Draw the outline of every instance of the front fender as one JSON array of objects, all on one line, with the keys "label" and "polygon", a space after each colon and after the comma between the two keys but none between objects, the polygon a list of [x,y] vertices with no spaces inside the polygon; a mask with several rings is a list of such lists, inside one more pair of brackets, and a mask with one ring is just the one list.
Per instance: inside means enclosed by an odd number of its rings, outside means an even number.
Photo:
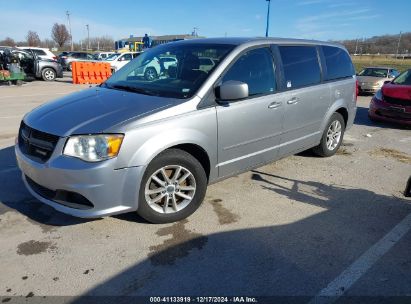
[{"label": "front fender", "polygon": [[158,155],[163,151],[174,146],[185,144],[190,144],[198,146],[207,153],[209,159],[211,171],[210,174],[210,179],[217,175],[216,171],[217,155],[217,130],[216,115],[214,107],[209,109],[197,110],[191,113],[177,116],[172,118],[164,119],[150,123],[147,125],[127,131],[122,146],[118,161],[118,167],[125,167],[146,166]]},{"label": "front fender", "polygon": [[170,135],[170,131],[166,131],[155,136],[144,143],[135,153],[130,160],[130,166],[145,166],[149,164],[155,157],[163,151],[174,146],[185,144],[193,144],[198,146],[209,154],[207,150],[209,150],[212,144],[209,138],[204,134],[196,130],[186,129],[173,129]]}]

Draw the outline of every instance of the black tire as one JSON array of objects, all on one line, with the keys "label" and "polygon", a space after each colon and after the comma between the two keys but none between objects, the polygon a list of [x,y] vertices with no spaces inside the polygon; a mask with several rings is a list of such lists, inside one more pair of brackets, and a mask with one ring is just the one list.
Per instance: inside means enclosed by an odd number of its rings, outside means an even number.
[{"label": "black tire", "polygon": [[[183,219],[189,216],[197,210],[203,201],[207,187],[207,177],[204,169],[198,160],[190,154],[182,150],[176,149],[169,149],[158,155],[148,166],[143,176],[140,187],[138,208],[137,213],[149,222],[158,224],[175,222]],[[190,203],[186,207],[179,211],[172,213],[160,213],[150,207],[145,197],[145,186],[151,176],[159,169],[171,165],[176,165],[185,167],[191,172],[195,179],[195,183],[196,189],[193,197]]]},{"label": "black tire", "polygon": [[144,74],[144,78],[149,81],[156,79],[157,79],[158,75],[156,69],[152,67],[148,67],[145,71]]},{"label": "black tire", "polygon": [[[327,124],[323,134],[321,140],[320,144],[316,147],[313,148],[313,152],[318,155],[324,157],[329,157],[334,155],[338,150],[343,140],[343,138],[345,130],[345,123],[344,119],[342,115],[338,113],[334,113],[331,117]],[[341,134],[337,145],[331,149],[330,150],[327,146],[327,134],[329,130],[331,125],[337,121],[340,123],[341,127]]]},{"label": "black tire", "polygon": [[44,68],[41,73],[43,81],[53,81],[55,80],[57,75],[56,74],[55,70],[51,68]]},{"label": "black tire", "polygon": [[23,81],[21,80],[15,80],[14,79],[13,84],[17,86],[21,86],[23,83]]}]

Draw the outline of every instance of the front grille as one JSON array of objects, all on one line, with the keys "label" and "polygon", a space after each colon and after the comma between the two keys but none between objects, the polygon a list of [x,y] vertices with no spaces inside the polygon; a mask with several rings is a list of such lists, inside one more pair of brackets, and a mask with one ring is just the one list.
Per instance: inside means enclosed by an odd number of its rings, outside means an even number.
[{"label": "front grille", "polygon": [[411,100],[400,99],[387,96],[384,95],[384,101],[391,104],[406,106],[411,106]]},{"label": "front grille", "polygon": [[81,195],[77,193],[69,191],[57,189],[56,192],[52,190],[40,185],[31,179],[26,175],[25,177],[28,184],[34,192],[43,197],[49,200],[51,200],[62,205],[77,209],[90,209],[94,207],[94,206],[88,199]]},{"label": "front grille", "polygon": [[45,163],[49,159],[52,154],[59,139],[59,136],[43,132],[32,128],[28,126],[23,122],[21,122],[18,138],[18,143],[21,151],[30,158],[37,161]]}]

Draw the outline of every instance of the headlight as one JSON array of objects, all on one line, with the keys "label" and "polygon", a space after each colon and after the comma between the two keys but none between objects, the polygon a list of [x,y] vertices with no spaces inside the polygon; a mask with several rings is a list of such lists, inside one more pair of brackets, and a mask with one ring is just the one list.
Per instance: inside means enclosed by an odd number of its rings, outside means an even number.
[{"label": "headlight", "polygon": [[63,154],[65,155],[79,158],[85,161],[94,162],[100,161],[111,158],[115,157],[118,155],[124,136],[125,135],[119,134],[104,134],[100,135],[82,135],[69,137],[66,143]]},{"label": "headlight", "polygon": [[375,93],[374,98],[380,101],[382,101],[383,98],[382,93],[382,92],[383,91],[379,90]]},{"label": "headlight", "polygon": [[381,80],[377,82],[377,85],[380,86],[384,85],[385,80],[384,82],[384,80]]}]

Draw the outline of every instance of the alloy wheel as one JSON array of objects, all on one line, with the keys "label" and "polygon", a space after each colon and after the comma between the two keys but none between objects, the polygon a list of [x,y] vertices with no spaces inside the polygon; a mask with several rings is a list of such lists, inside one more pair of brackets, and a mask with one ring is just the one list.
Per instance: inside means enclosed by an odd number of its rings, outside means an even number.
[{"label": "alloy wheel", "polygon": [[193,174],[185,167],[177,165],[170,165],[161,168],[154,172],[147,181],[145,188],[145,198],[149,206],[158,213],[165,213],[169,214],[178,212],[187,207],[193,199],[196,191],[196,182]]}]

